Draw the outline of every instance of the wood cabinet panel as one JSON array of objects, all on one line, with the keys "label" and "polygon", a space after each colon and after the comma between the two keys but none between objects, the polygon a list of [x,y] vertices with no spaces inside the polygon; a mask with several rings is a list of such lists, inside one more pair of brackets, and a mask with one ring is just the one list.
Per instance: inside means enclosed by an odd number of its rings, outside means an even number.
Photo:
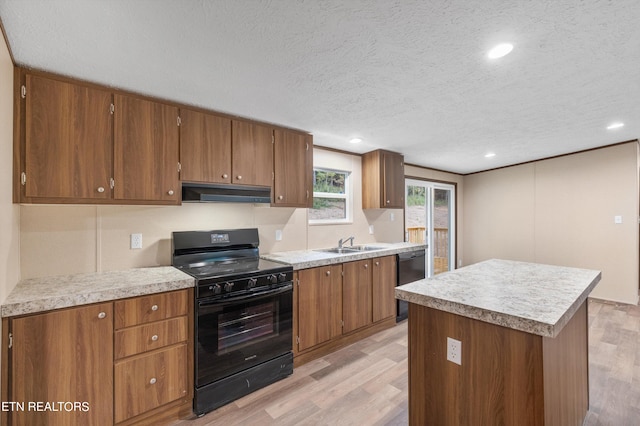
[{"label": "wood cabinet panel", "polygon": [[[112,303],[99,304],[12,319],[13,346],[11,352],[11,401],[24,402],[26,411],[13,411],[11,415],[12,425],[113,425],[113,307]],[[88,410],[31,411],[26,409],[27,402],[49,402],[88,402]]]},{"label": "wood cabinet panel", "polygon": [[231,163],[231,119],[186,109],[180,109],[180,148],[181,180],[186,181],[214,183],[231,183],[232,176]]},{"label": "wood cabinet panel", "polygon": [[299,339],[298,350],[302,351],[340,335],[342,331],[342,279],[341,272],[343,268],[339,265],[314,268],[298,271],[299,283],[297,292],[298,296],[298,333]]},{"label": "wood cabinet panel", "polygon": [[161,293],[116,301],[114,307],[115,329],[117,330],[122,328],[161,320],[169,318],[187,315],[189,303],[188,289],[171,292]]},{"label": "wood cabinet panel", "polygon": [[393,208],[404,208],[404,164],[403,155],[389,151],[377,150],[363,155],[362,162],[362,201],[364,209]]},{"label": "wood cabinet panel", "polygon": [[114,358],[118,359],[182,342],[187,340],[188,326],[187,317],[183,316],[119,330],[115,332],[114,345]]},{"label": "wood cabinet panel", "polygon": [[188,394],[188,380],[184,370],[188,357],[187,344],[182,344],[157,351],[116,362],[114,370],[115,382],[115,421],[120,422],[168,403],[179,399]]},{"label": "wood cabinet panel", "polygon": [[232,182],[236,184],[263,186],[272,186],[273,180],[273,128],[248,122],[234,120],[232,124]]},{"label": "wood cabinet panel", "polygon": [[181,189],[178,173],[179,149],[178,111],[177,107],[124,95],[116,94],[114,98],[115,109],[114,138],[115,165],[114,169],[115,181],[114,195],[116,200],[161,201],[179,204],[181,199]]},{"label": "wood cabinet panel", "polygon": [[24,155],[26,179],[25,196],[29,198],[70,198],[91,200],[107,199],[111,198],[110,179],[112,175],[113,153],[112,133],[113,121],[110,111],[112,96],[110,92],[33,75],[26,75],[25,151]]},{"label": "wood cabinet panel", "polygon": [[372,259],[373,266],[372,273],[372,309],[373,323],[386,318],[396,316],[396,310],[395,287],[397,282],[396,261],[396,256],[386,256]]},{"label": "wood cabinet panel", "polygon": [[343,263],[343,320],[344,322],[343,333],[347,333],[372,323],[372,283],[371,268],[372,258],[360,261]]},{"label": "wood cabinet panel", "polygon": [[312,153],[313,147],[312,136],[303,134],[276,129],[274,133],[274,205],[278,206],[299,207],[307,207],[313,195],[313,190],[311,184],[313,166]]}]

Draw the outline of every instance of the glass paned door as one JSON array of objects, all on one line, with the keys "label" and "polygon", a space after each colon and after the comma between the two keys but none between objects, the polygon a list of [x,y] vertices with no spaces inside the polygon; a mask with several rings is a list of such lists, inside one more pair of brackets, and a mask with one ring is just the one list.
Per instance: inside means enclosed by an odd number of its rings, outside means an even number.
[{"label": "glass paned door", "polygon": [[427,263],[426,268],[427,276],[429,277],[455,268],[455,185],[418,180],[409,179],[405,181],[406,200],[405,213],[405,241],[428,244],[426,259]]}]

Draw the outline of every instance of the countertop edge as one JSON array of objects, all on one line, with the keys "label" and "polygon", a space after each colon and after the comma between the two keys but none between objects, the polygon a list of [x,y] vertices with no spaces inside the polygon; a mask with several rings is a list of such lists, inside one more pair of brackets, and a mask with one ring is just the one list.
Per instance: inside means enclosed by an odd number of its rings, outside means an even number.
[{"label": "countertop edge", "polygon": [[555,324],[548,323],[499,312],[492,311],[478,307],[449,300],[430,296],[396,288],[395,292],[396,298],[427,307],[477,320],[544,337],[554,338],[558,336],[564,327],[587,299],[589,294],[601,279],[601,272],[599,272],[592,281],[576,299]]},{"label": "countertop edge", "polygon": [[[373,250],[359,253],[339,254],[328,253],[317,249],[302,250],[290,252],[280,252],[261,255],[260,257],[264,259],[292,266],[295,270],[299,270],[343,263],[354,261],[386,256],[404,253],[422,249],[426,249],[426,245],[423,244],[395,243],[403,245],[399,247],[392,247],[394,243],[383,243],[389,245],[390,247],[377,250]],[[306,252],[308,256],[322,256],[318,258],[306,260],[291,260],[292,257],[304,256]],[[371,243],[370,245],[383,244],[381,243]]]}]

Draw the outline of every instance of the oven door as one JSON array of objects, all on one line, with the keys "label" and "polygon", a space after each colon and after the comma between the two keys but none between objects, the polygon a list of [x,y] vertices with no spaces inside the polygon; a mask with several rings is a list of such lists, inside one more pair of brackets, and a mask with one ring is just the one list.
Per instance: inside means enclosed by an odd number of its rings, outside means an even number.
[{"label": "oven door", "polygon": [[200,387],[284,354],[292,350],[292,313],[293,291],[292,283],[287,283],[281,287],[262,292],[219,300],[207,299],[197,301],[196,324],[196,387]]}]

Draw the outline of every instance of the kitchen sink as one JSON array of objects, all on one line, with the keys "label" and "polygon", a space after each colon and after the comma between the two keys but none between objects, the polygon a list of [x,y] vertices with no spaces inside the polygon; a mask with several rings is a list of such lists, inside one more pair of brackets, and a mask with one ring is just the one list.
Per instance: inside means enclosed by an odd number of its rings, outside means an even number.
[{"label": "kitchen sink", "polygon": [[319,249],[315,251],[318,251],[331,253],[342,254],[349,254],[361,252],[365,252],[379,250],[384,249],[384,247],[375,246],[369,245],[359,245],[355,246],[346,246],[341,248],[337,247],[324,249]]}]

